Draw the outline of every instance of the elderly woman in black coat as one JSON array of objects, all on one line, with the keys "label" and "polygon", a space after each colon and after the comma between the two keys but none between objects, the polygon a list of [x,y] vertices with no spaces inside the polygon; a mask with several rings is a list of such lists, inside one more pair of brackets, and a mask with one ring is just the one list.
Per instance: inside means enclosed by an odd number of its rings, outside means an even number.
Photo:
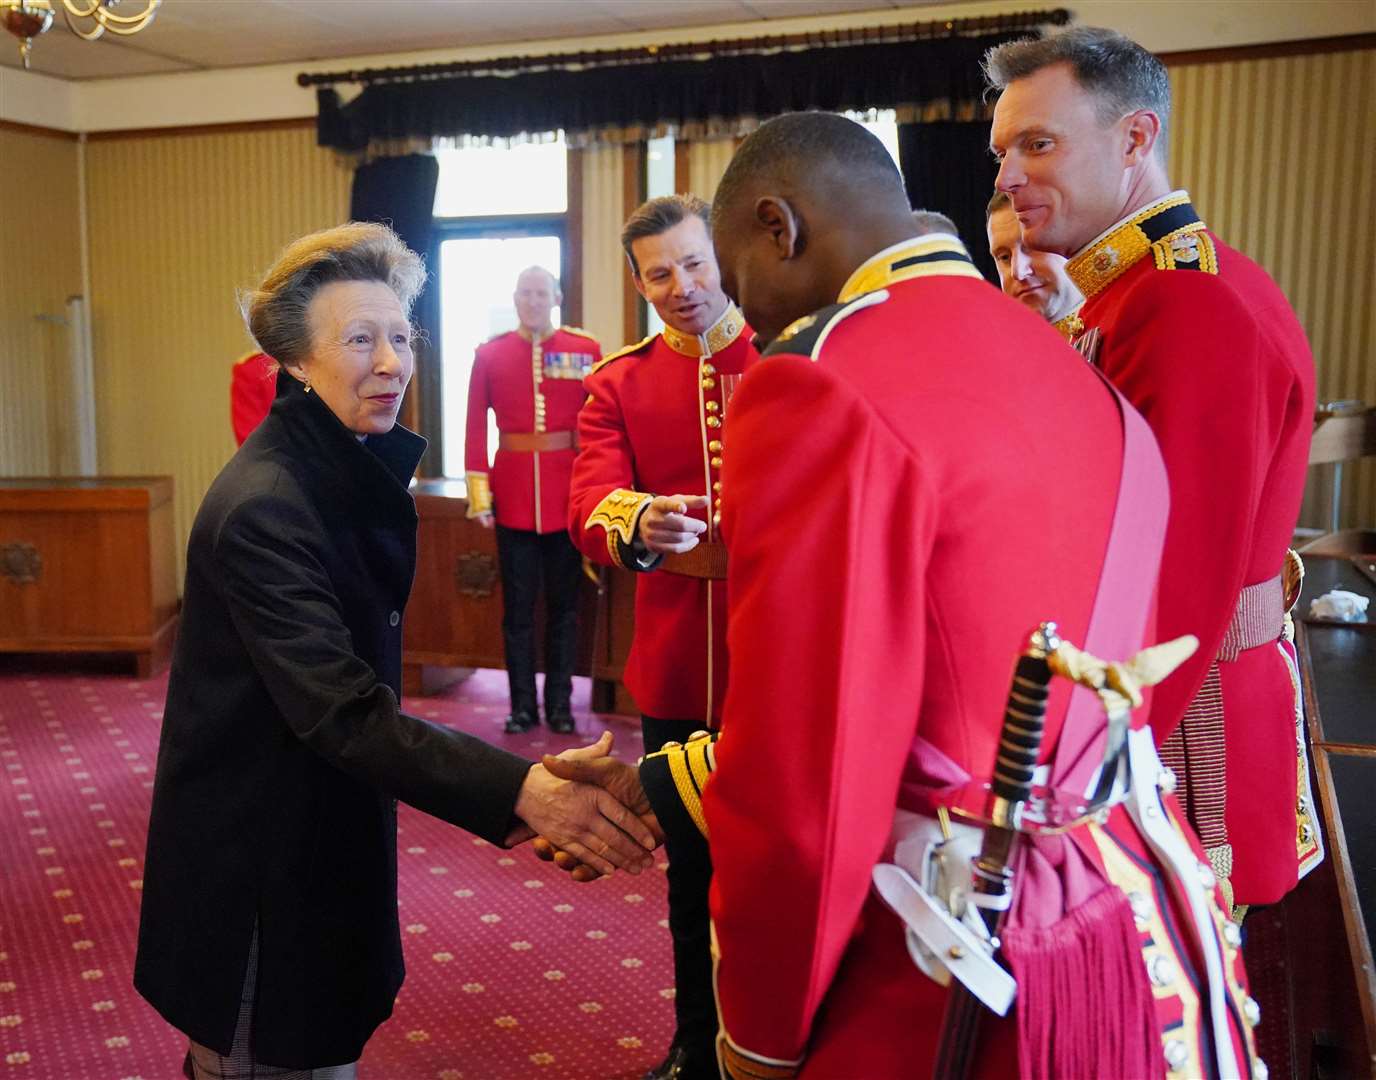
[{"label": "elderly woman in black coat", "polygon": [[[190,536],[183,613],[171,674],[154,789],[135,980],[136,988],[192,1042],[184,1067],[188,1077],[352,1077],[363,1045],[391,1010],[403,977],[396,890],[396,807],[398,799],[501,845],[540,835],[602,871],[645,868],[654,841],[647,824],[602,788],[560,780],[540,765],[398,710],[403,615],[415,568],[417,514],[407,487],[426,443],[395,421],[413,366],[409,310],[425,279],[421,260],[384,226],[354,223],[306,237],[289,246],[245,305],[249,326],[260,347],[281,364],[272,412],[217,477],[199,510]],[[607,736],[583,755],[606,755]]]}]

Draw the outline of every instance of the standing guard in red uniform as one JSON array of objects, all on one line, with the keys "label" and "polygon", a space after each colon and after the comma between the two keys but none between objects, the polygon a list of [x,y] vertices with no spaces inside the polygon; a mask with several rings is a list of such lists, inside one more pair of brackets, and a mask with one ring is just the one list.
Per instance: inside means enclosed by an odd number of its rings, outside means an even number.
[{"label": "standing guard in red uniform", "polygon": [[[735,397],[726,447],[721,529],[729,549],[731,678],[719,741],[703,732],[644,760],[640,777],[671,844],[709,835],[721,1070],[732,1079],[893,1080],[912,1077],[1259,1077],[1238,940],[1208,864],[1178,812],[1148,728],[1128,732],[1127,703],[1171,666],[1101,664],[1083,657],[1055,670],[1101,689],[1098,697],[1065,681],[1009,686],[1013,661],[1038,623],[1054,617],[1063,635],[1102,657],[1129,658],[1152,636],[1151,614],[1167,512],[1165,469],[1145,421],[1044,322],[984,282],[955,237],[915,237],[901,178],[879,140],[844,117],[806,112],[769,121],[743,143],[720,183],[712,216],[725,285],[770,345]],[[975,910],[996,911],[973,871],[981,830],[961,813],[986,803],[983,781],[1005,767],[1010,744],[1037,796],[1012,822],[1012,904],[992,944]],[[942,1017],[970,1007],[974,994],[980,1033]],[[1038,710],[1037,739],[1023,744],[1024,716]],[[1025,835],[1040,820],[1065,831]]]},{"label": "standing guard in red uniform", "polygon": [[1202,647],[1178,677],[1155,694],[1151,719],[1165,759],[1181,775],[1183,802],[1220,878],[1229,879],[1236,906],[1279,901],[1323,856],[1309,783],[1305,730],[1288,612],[1298,595],[1300,561],[1286,550],[1299,514],[1316,396],[1314,363],[1302,328],[1279,288],[1259,266],[1209,232],[1184,191],[1172,191],[1164,164],[1171,89],[1160,60],[1114,31],[1080,27],[1048,38],[1011,43],[990,51],[985,67],[999,97],[990,142],[1002,162],[996,187],[1010,196],[1027,244],[1071,256],[1067,271],[1086,298],[1077,345],[1145,416],[1161,445],[1170,478],[1172,513],[1163,562],[1158,628],[1162,637],[1194,633]]},{"label": "standing guard in red uniform", "polygon": [[[584,399],[583,380],[601,356],[598,342],[580,328],[551,326],[551,311],[562,299],[556,278],[542,267],[530,267],[519,275],[514,296],[520,327],[489,340],[477,349],[470,380],[465,456],[469,516],[490,528],[495,521],[504,606],[503,630],[511,703],[505,731],[520,733],[537,725],[534,622],[536,600],[542,581],[547,605],[544,698],[546,722],[552,731],[565,734],[575,731],[570,702],[576,643],[576,607],[581,561],[566,532],[569,484],[574,457],[577,415]],[[500,441],[490,475],[488,467],[488,409],[495,412]]]},{"label": "standing guard in red uniform", "polygon": [[[727,412],[738,381],[757,355],[750,342],[751,332],[739,310],[724,296],[708,231],[707,204],[689,194],[650,199],[629,218],[621,235],[636,289],[653,305],[665,324],[663,332],[606,358],[587,379],[588,398],[579,418],[580,451],[574,467],[569,506],[569,532],[583,553],[597,562],[637,572],[634,637],[623,680],[640,710],[646,752],[717,723],[727,682],[725,553],[714,517],[720,485]],[[715,1074],[712,1048],[716,1025],[709,956],[707,894],[710,864],[667,846],[670,922],[674,942],[677,1032],[669,1054],[651,1076],[687,1080]]]}]

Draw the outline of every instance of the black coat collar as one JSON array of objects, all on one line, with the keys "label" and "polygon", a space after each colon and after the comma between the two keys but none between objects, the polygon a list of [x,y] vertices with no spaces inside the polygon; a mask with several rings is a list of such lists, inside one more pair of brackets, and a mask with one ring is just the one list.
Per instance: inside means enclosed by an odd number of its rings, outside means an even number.
[{"label": "black coat collar", "polygon": [[283,369],[278,373],[275,399],[269,414],[284,438],[296,468],[309,475],[314,482],[340,500],[355,503],[391,505],[399,496],[412,503],[407,489],[427,445],[427,440],[397,423],[387,434],[369,436],[362,443],[347,429],[316,394],[306,392],[302,383]]}]

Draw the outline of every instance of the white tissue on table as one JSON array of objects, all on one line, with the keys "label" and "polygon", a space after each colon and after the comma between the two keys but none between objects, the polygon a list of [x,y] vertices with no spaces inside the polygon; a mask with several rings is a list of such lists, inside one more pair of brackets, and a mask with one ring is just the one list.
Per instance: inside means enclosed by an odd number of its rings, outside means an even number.
[{"label": "white tissue on table", "polygon": [[1363,621],[1370,599],[1359,594],[1343,590],[1333,590],[1311,601],[1309,617],[1333,619],[1344,621]]}]

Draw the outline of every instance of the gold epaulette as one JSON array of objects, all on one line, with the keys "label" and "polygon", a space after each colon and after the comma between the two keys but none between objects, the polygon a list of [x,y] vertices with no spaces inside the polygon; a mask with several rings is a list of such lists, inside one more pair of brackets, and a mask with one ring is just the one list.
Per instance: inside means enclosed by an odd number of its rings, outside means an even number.
[{"label": "gold epaulette", "polygon": [[1151,251],[1156,268],[1162,270],[1191,269],[1217,275],[1219,271],[1216,248],[1211,237],[1201,230],[1192,232],[1178,232],[1162,238],[1151,245]]},{"label": "gold epaulette", "polygon": [[618,359],[638,352],[647,347],[659,335],[649,335],[637,343],[622,348],[604,357],[590,368],[589,375],[594,374],[611,362]]},{"label": "gold epaulette", "polygon": [[561,325],[559,328],[561,331],[584,337],[595,342],[598,340],[590,331],[580,327],[569,325]]}]

